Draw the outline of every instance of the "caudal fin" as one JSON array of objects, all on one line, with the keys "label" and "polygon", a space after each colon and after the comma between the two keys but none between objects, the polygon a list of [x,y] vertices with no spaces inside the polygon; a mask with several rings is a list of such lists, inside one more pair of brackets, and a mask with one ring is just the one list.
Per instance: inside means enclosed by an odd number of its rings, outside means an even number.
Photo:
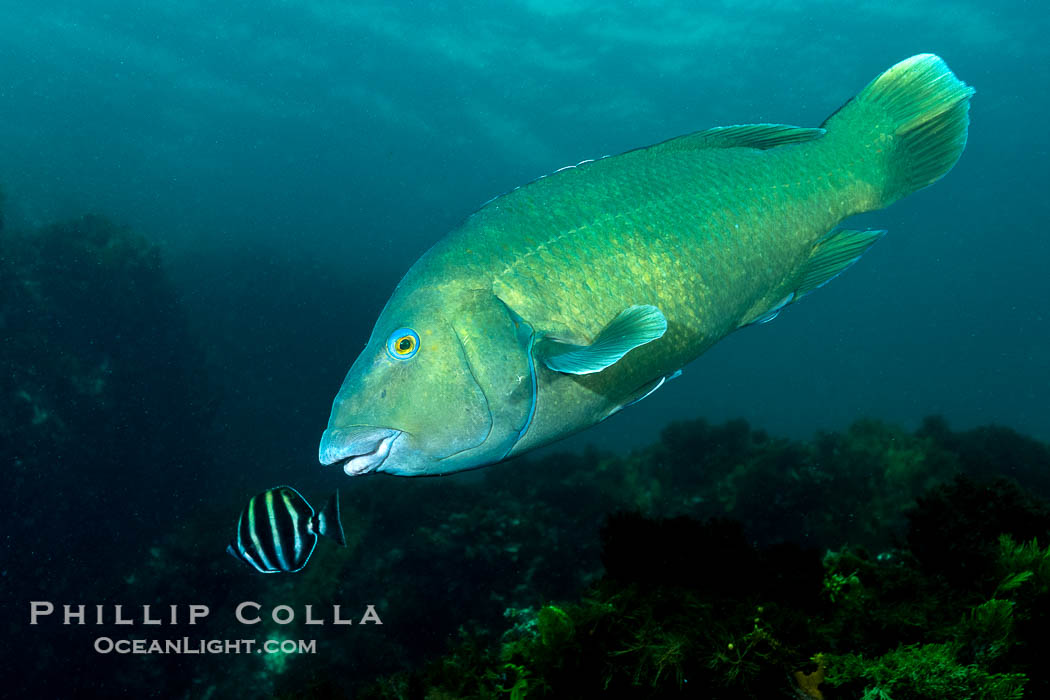
[{"label": "caudal fin", "polygon": [[326,505],[317,516],[317,532],[321,535],[328,537],[334,540],[342,546],[346,546],[346,541],[341,522],[339,499],[338,489],[336,490]]},{"label": "caudal fin", "polygon": [[846,137],[865,149],[864,159],[873,158],[874,174],[881,185],[881,196],[876,204],[881,207],[933,183],[947,173],[958,160],[967,142],[969,100],[975,91],[956,77],[941,58],[932,54],[921,54],[901,61],[877,77],[856,96],[824,123],[830,138]]}]

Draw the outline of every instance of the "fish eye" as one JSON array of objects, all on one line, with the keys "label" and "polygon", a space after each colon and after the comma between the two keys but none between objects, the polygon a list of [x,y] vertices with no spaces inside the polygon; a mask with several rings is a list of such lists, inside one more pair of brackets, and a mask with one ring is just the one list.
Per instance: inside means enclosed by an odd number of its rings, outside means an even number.
[{"label": "fish eye", "polygon": [[400,328],[392,333],[386,345],[387,353],[393,358],[399,360],[407,360],[414,356],[418,351],[420,342],[418,334],[410,328]]}]

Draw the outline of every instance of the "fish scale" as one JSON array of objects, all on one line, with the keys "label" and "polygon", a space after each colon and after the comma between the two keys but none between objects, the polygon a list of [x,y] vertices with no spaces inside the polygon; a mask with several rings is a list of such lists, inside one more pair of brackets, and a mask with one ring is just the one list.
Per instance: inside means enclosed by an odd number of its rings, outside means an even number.
[{"label": "fish scale", "polygon": [[[927,54],[906,59],[880,75],[817,129],[768,124],[715,128],[560,170],[490,201],[418,260],[399,284],[336,399],[319,454],[325,464],[344,462],[348,475],[377,470],[406,475],[447,473],[499,461],[581,430],[642,399],[720,339],[741,326],[770,321],[786,306],[827,283],[855,262],[884,232],[834,230],[849,215],[882,207],[941,178],[954,165],[965,147],[971,89],[956,78],[939,57]],[[419,357],[404,366],[386,356],[383,345],[413,323],[422,329]]]},{"label": "fish scale", "polygon": [[[476,214],[433,255],[436,266],[459,265],[469,256],[479,286],[490,285],[495,294],[538,330],[577,343],[587,343],[618,313],[632,304],[655,304],[667,318],[668,333],[661,341],[633,351],[614,367],[588,377],[564,377],[540,368],[548,387],[534,419],[540,424],[612,412],[650,382],[681,367],[738,325],[746,313],[766,298],[776,296],[788,272],[807,257],[814,243],[844,214],[841,208],[829,210],[819,198],[793,199],[777,188],[778,170],[799,172],[814,146],[799,145],[777,155],[775,167],[765,161],[764,152],[741,148],[735,152],[707,151],[690,160],[681,154],[635,152],[632,158],[605,159],[560,172],[500,198]],[[528,450],[541,432],[529,432],[514,451]],[[726,177],[733,172],[740,183],[727,187]],[[613,202],[619,211],[607,212]]]},{"label": "fish scale", "polygon": [[[662,343],[633,352],[632,361],[662,354],[684,361],[683,348],[725,333],[807,255],[815,242],[846,214],[841,210],[828,212],[815,197],[802,203],[772,188],[780,181],[778,170],[797,173],[818,144],[783,147],[792,151],[776,154],[776,163],[755,163],[765,152],[742,148],[727,153],[708,151],[687,159],[682,154],[638,153],[633,159],[608,158],[561,172],[505,196],[471,219],[457,238],[468,240],[478,259],[491,254],[492,265],[480,264],[481,269],[500,268],[491,283],[498,296],[535,326],[586,344],[627,305],[652,303],[661,309],[670,327],[683,329],[680,343]],[[462,257],[453,239],[444,254],[454,258]],[[613,200],[621,210],[609,215],[602,205]],[[539,243],[534,232],[538,227],[552,232]],[[741,184],[728,188],[725,181],[733,171]],[[581,188],[567,181],[570,175],[586,179]],[[636,161],[643,157],[647,160],[641,176]]]}]

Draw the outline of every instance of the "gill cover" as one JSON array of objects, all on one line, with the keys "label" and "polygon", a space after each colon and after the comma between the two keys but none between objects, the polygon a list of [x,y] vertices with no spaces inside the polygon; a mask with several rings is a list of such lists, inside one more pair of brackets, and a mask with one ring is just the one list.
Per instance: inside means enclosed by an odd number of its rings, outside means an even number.
[{"label": "gill cover", "polygon": [[483,444],[458,456],[457,470],[482,466],[502,460],[526,433],[534,416],[537,402],[537,380],[532,350],[535,337],[533,328],[490,292],[477,292],[472,294],[452,324],[460,338],[473,375],[487,398],[491,417],[491,432]]}]

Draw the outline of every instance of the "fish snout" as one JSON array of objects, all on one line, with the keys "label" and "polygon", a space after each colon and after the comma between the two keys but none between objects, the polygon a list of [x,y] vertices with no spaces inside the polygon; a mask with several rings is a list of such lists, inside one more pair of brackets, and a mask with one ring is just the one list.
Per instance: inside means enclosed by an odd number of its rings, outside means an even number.
[{"label": "fish snout", "polygon": [[377,470],[387,458],[394,442],[403,432],[398,430],[368,426],[354,426],[347,428],[329,428],[322,435],[319,451],[319,459],[322,464],[329,465],[341,464],[345,473],[351,476],[369,473]]}]

